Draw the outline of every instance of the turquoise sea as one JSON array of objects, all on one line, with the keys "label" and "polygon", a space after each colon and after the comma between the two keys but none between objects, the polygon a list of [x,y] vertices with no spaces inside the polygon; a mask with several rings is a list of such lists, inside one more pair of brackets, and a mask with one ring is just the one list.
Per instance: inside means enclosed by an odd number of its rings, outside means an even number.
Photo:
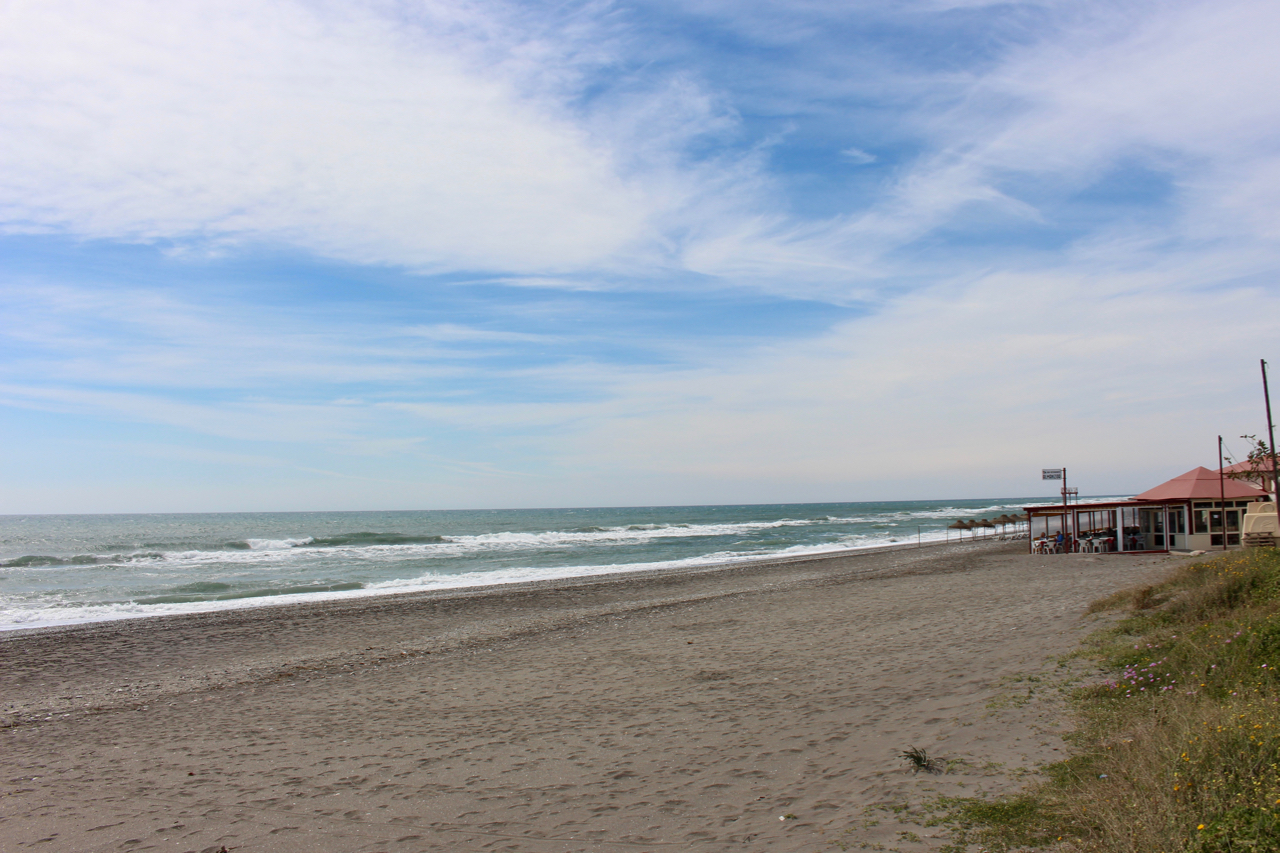
[{"label": "turquoise sea", "polygon": [[459,511],[0,516],[0,630],[276,604],[664,568],[672,569],[735,560],[798,555],[956,537],[945,529],[954,519],[992,517],[1017,511],[1041,498],[910,502]]}]

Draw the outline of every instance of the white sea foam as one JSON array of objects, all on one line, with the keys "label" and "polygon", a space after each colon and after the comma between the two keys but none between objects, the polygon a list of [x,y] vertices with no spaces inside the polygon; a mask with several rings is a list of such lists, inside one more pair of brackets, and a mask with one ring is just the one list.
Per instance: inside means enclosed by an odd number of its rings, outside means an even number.
[{"label": "white sea foam", "polygon": [[[642,508],[635,510],[510,511],[468,514],[367,514],[269,515],[266,519],[203,515],[188,522],[151,518],[59,521],[64,525],[99,525],[96,540],[78,526],[63,548],[22,531],[7,531],[9,546],[27,536],[25,549],[3,555],[17,564],[0,568],[0,630],[251,607],[661,569],[675,570],[745,559],[786,558],[899,543],[928,542],[946,539],[945,520],[996,515],[1024,505],[991,503],[978,508],[949,505],[886,506]],[[27,555],[58,554],[75,555],[58,566]],[[102,544],[99,558],[83,547],[92,540]],[[129,554],[122,542],[145,543]],[[166,541],[192,543],[181,547],[156,544]]]},{"label": "white sea foam", "polygon": [[747,536],[770,530],[792,528],[820,528],[825,525],[869,524],[884,527],[900,526],[913,519],[943,519],[961,516],[974,517],[1010,510],[1011,505],[994,505],[974,510],[950,507],[918,511],[886,512],[872,515],[826,516],[821,518],[698,524],[640,524],[583,530],[505,531],[443,537],[443,541],[384,544],[352,544],[314,547],[315,537],[246,538],[246,550],[188,549],[156,553],[99,555],[96,559],[103,565],[120,562],[187,565],[288,563],[314,559],[317,551],[334,558],[380,561],[402,559],[408,556],[458,557],[489,552],[510,552],[531,549],[549,550],[648,543],[667,539],[678,540],[732,536]]},{"label": "white sea foam", "polygon": [[[746,535],[772,529],[809,527],[823,523],[810,520],[783,519],[778,521],[676,525],[658,525],[654,524],[619,526],[595,530],[507,531],[449,537],[440,542],[420,542],[400,544],[354,544],[313,548],[314,538],[304,536],[280,539],[247,539],[248,550],[186,550],[120,557],[136,563],[164,563],[190,565],[287,563],[313,559],[318,551],[327,557],[360,560],[402,559],[409,555],[455,557],[484,552],[508,552],[532,549],[568,549],[591,545],[603,546],[651,542],[655,540]],[[119,555],[103,555],[100,560],[106,564]],[[834,523],[850,523],[846,518]]]},{"label": "white sea foam", "polygon": [[311,537],[301,537],[303,538],[280,539],[276,540],[270,539],[246,539],[246,543],[251,551],[265,551],[289,549],[310,544],[315,540]]},{"label": "white sea foam", "polygon": [[[719,551],[685,559],[622,564],[604,564],[584,566],[536,567],[527,566],[447,574],[427,573],[413,578],[388,580],[368,584],[364,589],[283,594],[226,600],[143,604],[131,601],[102,604],[85,604],[68,601],[46,602],[39,606],[0,607],[0,630],[59,626],[144,617],[201,613],[429,591],[497,586],[518,583],[661,570],[689,569],[733,562],[791,558],[853,550],[875,549],[894,544],[907,546],[916,539],[894,541],[882,536],[850,535],[830,544],[798,545],[776,550]],[[921,536],[921,542],[943,541],[943,535]]]}]

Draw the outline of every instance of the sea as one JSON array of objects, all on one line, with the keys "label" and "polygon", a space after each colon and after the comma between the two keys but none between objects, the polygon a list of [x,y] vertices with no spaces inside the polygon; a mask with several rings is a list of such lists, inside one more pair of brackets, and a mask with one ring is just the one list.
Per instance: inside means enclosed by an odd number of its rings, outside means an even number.
[{"label": "sea", "polygon": [[0,516],[0,631],[187,613],[659,569],[673,570],[731,561],[797,556],[902,543],[930,543],[960,536],[946,527],[957,519],[992,518],[1044,500],[1024,499],[720,506],[358,512],[73,515]]}]

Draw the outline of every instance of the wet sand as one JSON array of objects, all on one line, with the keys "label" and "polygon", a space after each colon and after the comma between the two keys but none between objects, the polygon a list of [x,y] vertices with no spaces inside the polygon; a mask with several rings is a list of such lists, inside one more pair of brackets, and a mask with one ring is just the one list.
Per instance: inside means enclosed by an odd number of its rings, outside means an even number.
[{"label": "wet sand", "polygon": [[[1036,766],[1060,757],[1066,720],[1058,692],[1044,687],[1063,672],[1055,662],[1095,625],[1083,612],[1091,600],[1162,575],[1185,558],[1155,555],[1027,556],[1024,545],[980,542],[724,567],[196,615],[0,634],[0,850],[95,851],[488,851],[837,850],[880,844],[905,851],[938,849],[943,830],[916,825],[900,808],[943,794],[997,793],[1017,789]],[[913,745],[954,761],[946,775],[911,774],[897,754]]]}]

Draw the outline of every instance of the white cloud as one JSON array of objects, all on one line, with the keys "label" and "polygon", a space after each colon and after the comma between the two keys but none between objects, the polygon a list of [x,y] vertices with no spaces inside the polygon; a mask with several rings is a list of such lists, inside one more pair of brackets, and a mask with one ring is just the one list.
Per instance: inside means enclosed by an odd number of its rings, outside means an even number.
[{"label": "white cloud", "polygon": [[[990,192],[1016,175],[1029,176],[1041,185],[1071,192],[1096,181],[1117,163],[1137,163],[1169,176],[1177,194],[1170,202],[1188,226],[1184,235],[1200,239],[1238,234],[1238,228],[1256,217],[1274,222],[1277,165],[1280,161],[1280,103],[1273,94],[1280,77],[1280,59],[1272,47],[1280,32],[1280,10],[1274,4],[1246,0],[1234,3],[1174,3],[1147,15],[1106,22],[1105,7],[1056,39],[1020,49],[975,85],[965,105],[935,119],[934,132],[940,152],[906,179],[913,189],[902,198],[923,229],[951,215],[966,197],[944,188],[959,185]],[[1247,205],[1230,203],[1247,193]],[[1250,234],[1265,238],[1269,226]]]},{"label": "white cloud", "polygon": [[[343,334],[302,317],[271,347],[272,316],[261,317],[262,329],[239,329],[235,317],[201,316],[199,324],[183,320],[183,305],[155,307],[128,329],[133,348],[91,339],[72,364],[16,366],[0,389],[0,402],[15,408],[70,415],[81,422],[159,426],[186,442],[163,453],[199,461],[209,446],[234,470],[262,467],[232,460],[236,454],[280,459],[281,471],[298,464],[386,480],[380,490],[356,499],[345,485],[319,486],[302,501],[305,506],[421,506],[429,488],[430,506],[593,504],[807,500],[1011,494],[1041,466],[1067,464],[1087,489],[1108,492],[1142,488],[1211,459],[1212,436],[1259,432],[1263,414],[1256,384],[1256,358],[1271,356],[1280,297],[1272,289],[1213,286],[1222,272],[1245,274],[1249,264],[1233,257],[1178,254],[1154,260],[1139,271],[1108,268],[1106,253],[1054,267],[1001,271],[936,283],[808,340],[721,346],[682,342],[682,361],[662,366],[627,366],[576,359],[548,365],[508,365],[483,377],[506,388],[556,387],[558,396],[430,393],[415,354],[386,346],[386,334]],[[442,324],[396,330],[394,334],[436,345],[526,345],[525,338]],[[374,392],[354,396],[329,393],[344,367]],[[98,305],[65,292],[54,301],[73,314],[93,313]],[[185,372],[192,393],[172,394],[166,384]],[[277,397],[272,390],[292,381],[305,382],[297,396]],[[171,339],[154,337],[157,328],[175,329]]]},{"label": "white cloud", "polygon": [[[901,251],[942,229],[982,217],[997,232],[1006,225],[1057,229],[1062,200],[1102,180],[1116,167],[1144,167],[1168,180],[1170,198],[1141,200],[1143,213],[1172,221],[1162,240],[1230,244],[1240,252],[1276,259],[1274,240],[1280,207],[1280,105],[1273,93],[1280,80],[1280,57],[1272,48],[1280,32],[1280,8],[1255,0],[1228,3],[1181,3],[1118,9],[1108,3],[1077,6],[1057,18],[1059,27],[1010,52],[984,72],[935,78],[913,96],[929,106],[902,117],[902,127],[916,127],[927,146],[863,212],[804,223],[778,216],[723,218],[718,231],[687,247],[686,263],[702,272],[832,300],[856,299],[896,278],[953,274],[955,267],[937,269]],[[1118,245],[1122,234],[1136,226],[1122,218],[1093,220],[1082,241]],[[999,244],[982,263],[1001,265]],[[903,79],[907,91],[923,85],[920,79]],[[950,105],[939,110],[931,93]]]},{"label": "white cloud", "polygon": [[[841,172],[891,175],[844,214],[815,221],[787,212],[764,149],[688,155],[688,141],[737,133],[732,92],[717,94],[690,72],[612,92],[587,108],[574,100],[591,68],[609,64],[614,45],[589,9],[562,31],[534,38],[495,5],[427,4],[398,21],[383,7],[271,4],[50,3],[6,5],[0,46],[0,212],[10,230],[64,230],[79,236],[215,246],[273,240],[345,260],[423,268],[486,268],[485,283],[563,290],[553,308],[529,298],[399,322],[301,311],[286,318],[248,300],[187,302],[117,285],[103,291],[8,280],[0,320],[10,343],[0,395],[7,406],[85,421],[157,425],[191,439],[172,458],[251,460],[265,439],[350,478],[369,456],[391,460],[375,505],[443,505],[805,500],[1008,493],[1024,471],[1065,463],[1098,490],[1138,489],[1204,461],[1213,436],[1258,432],[1257,357],[1274,357],[1280,190],[1278,11],[1257,2],[1060,6],[1079,21],[973,71],[858,82],[931,104],[893,117],[900,138],[915,133],[924,153],[888,166],[894,152],[850,135],[882,156],[847,147]],[[582,320],[582,333],[530,334],[503,311],[601,312],[598,289],[643,285],[651,270],[658,287],[676,290],[699,273],[789,296],[871,304],[875,312],[797,341],[723,344],[675,330],[669,343],[621,341],[671,355],[659,368],[593,361],[583,341],[625,336],[628,326]],[[1065,199],[1133,163],[1163,178],[1170,196],[1067,228]],[[1003,224],[1073,240],[1067,247],[1025,248]],[[779,30],[778,41],[800,38],[839,4],[810,3],[813,18]],[[998,222],[970,245],[942,233],[977,220]],[[765,32],[776,4],[739,28]],[[224,443],[202,456],[205,436]]]},{"label": "white cloud", "polygon": [[841,151],[842,155],[851,162],[856,165],[866,165],[877,161],[876,156],[856,147],[851,147]]},{"label": "white cloud", "polygon": [[[766,290],[840,301],[867,300],[887,280],[930,273],[892,256],[903,247],[980,209],[1004,222],[1054,223],[1053,214],[1021,194],[1019,181],[1066,190],[1086,185],[1123,158],[1136,158],[1168,173],[1178,190],[1185,233],[1238,238],[1240,225],[1265,238],[1280,200],[1280,170],[1272,141],[1280,127],[1280,111],[1268,93],[1280,67],[1269,48],[1280,18],[1266,3],[1174,4],[1140,13],[1097,4],[1047,17],[1060,27],[980,73],[927,75],[896,67],[873,79],[883,96],[927,105],[899,118],[930,145],[879,196],[849,205],[862,211],[813,222],[788,213],[765,151],[723,146],[689,156],[692,140],[725,140],[740,130],[731,92],[714,92],[692,72],[657,73],[581,103],[595,73],[643,52],[605,11],[590,4],[537,28],[520,8],[496,3],[437,3],[411,7],[303,2],[166,4],[129,0],[109,5],[54,0],[7,5],[0,41],[0,228],[208,247],[279,241],[329,257],[427,270],[488,269],[505,281],[580,290],[608,286],[596,273],[637,275],[679,268]],[[798,33],[850,12],[836,4],[814,3],[789,13]],[[867,76],[863,66],[822,65],[777,86],[823,86],[822,76]],[[771,29],[777,9],[755,8],[739,14],[741,26]],[[882,160],[859,147],[846,147],[844,161],[869,166]],[[891,20],[891,13],[871,3],[870,13]]]},{"label": "white cloud", "polygon": [[0,365],[0,380],[48,387],[163,389],[165,394],[233,389],[244,394],[288,393],[315,396],[312,389],[361,384],[370,388],[407,383],[430,383],[475,374],[474,359],[515,346],[551,343],[551,338],[444,323],[422,326],[323,311],[285,310],[178,298],[138,289],[102,291],[47,282],[37,285],[4,279],[0,307],[0,338],[11,354]]},{"label": "white cloud", "polygon": [[[621,458],[634,475],[699,488],[707,500],[730,500],[727,484],[740,483],[743,500],[769,500],[771,495],[898,497],[976,494],[962,485],[968,479],[1007,494],[1020,475],[1042,465],[1069,464],[1088,477],[1088,487],[1103,490],[1140,488],[1164,469],[1210,462],[1213,436],[1257,432],[1263,413],[1256,378],[1257,358],[1273,348],[1280,295],[1256,288],[1203,292],[1194,273],[1185,281],[1172,260],[1166,267],[1138,274],[1087,275],[1064,269],[993,273],[970,282],[950,281],[900,300],[875,317],[851,321],[812,341],[758,347],[731,362],[713,359],[696,369],[621,379],[616,394],[563,449],[566,468],[593,471]],[[1232,318],[1226,326],[1206,323],[1206,317]]]},{"label": "white cloud", "polygon": [[538,95],[548,84],[521,73],[523,44],[486,46],[504,61],[484,67],[474,20],[431,20],[408,26],[352,5],[344,10],[299,2],[167,3],[127,0],[112,4],[53,2],[6,4],[0,31],[0,199],[0,217],[8,231],[56,229],[91,238],[203,242],[284,241],[334,258],[432,269],[463,267],[521,271],[573,268],[621,254],[646,238],[650,218],[666,204],[659,195],[620,174],[613,151],[574,122],[555,101]]}]

